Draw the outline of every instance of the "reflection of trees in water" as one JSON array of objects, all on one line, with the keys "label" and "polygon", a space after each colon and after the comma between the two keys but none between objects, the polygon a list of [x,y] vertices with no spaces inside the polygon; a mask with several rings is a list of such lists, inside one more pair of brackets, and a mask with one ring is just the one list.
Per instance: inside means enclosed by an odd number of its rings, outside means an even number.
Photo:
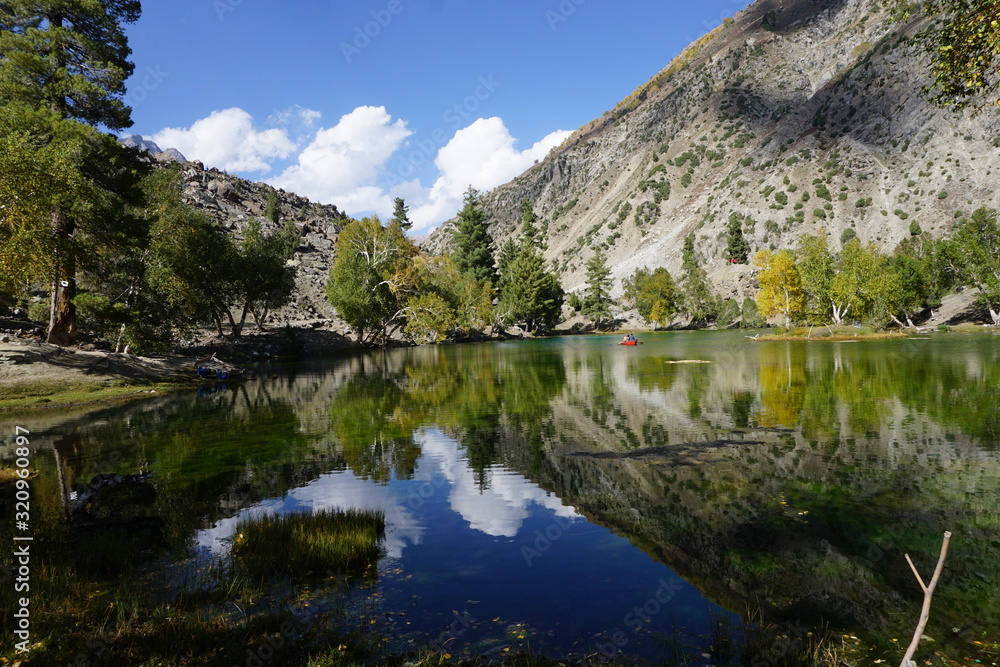
[{"label": "reflection of trees in water", "polygon": [[356,374],[342,386],[335,397],[331,411],[332,427],[342,447],[345,461],[358,477],[385,482],[392,478],[405,479],[412,477],[420,450],[413,441],[414,425],[413,414],[402,409],[406,392],[397,379],[375,373]]},{"label": "reflection of trees in water", "polygon": [[762,413],[759,420],[762,426],[800,427],[805,432],[819,438],[839,433],[870,437],[880,432],[890,417],[897,402],[916,412],[929,414],[940,425],[953,425],[984,443],[996,443],[1000,438],[1000,411],[995,410],[997,393],[1000,388],[1000,370],[996,352],[978,350],[972,354],[950,353],[947,347],[916,347],[914,342],[894,342],[888,343],[863,343],[850,345],[833,343],[787,343],[780,345],[760,345],[758,353]]},{"label": "reflection of trees in water", "polygon": [[761,393],[762,412],[759,419],[760,425],[766,427],[793,427],[797,425],[805,398],[807,381],[806,366],[806,350],[800,345],[794,345],[789,343],[774,345],[767,343],[759,347],[758,353],[759,365],[759,389]]},{"label": "reflection of trees in water", "polygon": [[133,474],[146,467],[153,473],[152,482],[158,492],[154,513],[165,521],[166,536],[183,544],[197,528],[230,514],[260,498],[284,494],[289,488],[319,474],[317,470],[305,471],[309,446],[318,437],[303,435],[295,406],[285,399],[274,399],[262,383],[253,383],[207,397],[174,397],[158,404],[155,410],[139,404],[101,413],[103,417],[90,424],[67,425],[65,433],[54,443],[57,467],[54,475],[70,490],[102,473]]},{"label": "reflection of trees in water", "polygon": [[420,427],[434,427],[454,435],[462,445],[482,487],[488,484],[487,470],[497,462],[497,443],[501,427],[505,425],[527,434],[541,434],[554,397],[560,393],[565,383],[565,370],[558,355],[541,353],[508,357],[495,352],[491,354],[438,355],[433,358],[400,355],[383,358],[383,363],[369,363],[357,369],[336,393],[331,406],[333,430],[344,451],[345,461],[358,476],[387,482],[393,475],[404,478],[411,476],[420,452],[413,435]]}]

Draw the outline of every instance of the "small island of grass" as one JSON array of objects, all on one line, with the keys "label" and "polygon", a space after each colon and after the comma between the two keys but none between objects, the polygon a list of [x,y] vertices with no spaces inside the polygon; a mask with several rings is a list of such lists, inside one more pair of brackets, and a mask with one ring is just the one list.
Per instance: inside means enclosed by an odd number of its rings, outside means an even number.
[{"label": "small island of grass", "polygon": [[910,338],[911,334],[901,330],[881,331],[866,327],[842,325],[829,325],[817,327],[811,327],[775,328],[771,334],[760,334],[747,337],[757,341],[789,341],[798,340],[835,342],[848,341],[898,339]]}]

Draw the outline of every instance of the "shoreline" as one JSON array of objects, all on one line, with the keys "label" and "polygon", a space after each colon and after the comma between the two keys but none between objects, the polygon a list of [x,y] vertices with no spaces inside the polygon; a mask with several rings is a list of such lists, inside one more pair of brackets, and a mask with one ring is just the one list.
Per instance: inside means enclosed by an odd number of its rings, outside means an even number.
[{"label": "shoreline", "polygon": [[[76,348],[65,348],[31,339],[5,337],[0,343],[0,414],[8,415],[16,413],[117,404],[216,384],[220,381],[198,377],[195,371],[199,364],[208,362],[210,358],[226,367],[270,361],[321,358],[345,351],[366,349],[344,335],[314,328],[298,328],[249,335],[237,340],[205,340],[180,348],[181,354],[151,357]],[[893,331],[881,332],[844,327],[798,328],[790,332],[747,335],[746,339],[756,342],[790,341],[827,342],[903,339],[948,331],[979,331],[981,326],[966,324],[944,330]],[[539,338],[620,334],[625,329],[602,331],[574,328],[554,330]],[[519,339],[515,336],[452,340],[449,344]],[[628,329],[639,334],[653,333],[657,330]]]}]

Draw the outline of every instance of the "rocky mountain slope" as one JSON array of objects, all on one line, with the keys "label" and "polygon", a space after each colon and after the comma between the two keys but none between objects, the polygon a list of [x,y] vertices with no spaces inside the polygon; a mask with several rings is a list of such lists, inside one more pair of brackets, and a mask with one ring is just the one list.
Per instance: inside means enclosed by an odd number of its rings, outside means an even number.
[{"label": "rocky mountain slope", "polygon": [[[752,267],[729,264],[724,257],[726,226],[732,215],[740,216],[751,248],[793,247],[800,234],[827,233],[834,251],[853,233],[890,251],[917,223],[925,233],[946,234],[959,211],[1000,204],[992,169],[999,168],[996,145],[1000,145],[1000,117],[994,109],[958,114],[931,106],[920,91],[929,82],[927,55],[907,40],[923,23],[896,24],[877,0],[760,0],[698,41],[615,108],[583,127],[539,164],[484,198],[497,244],[520,231],[520,201],[532,200],[536,213],[548,220],[548,258],[554,263],[567,290],[583,289],[585,263],[597,248],[606,250],[619,294],[622,279],[641,266],[665,266],[674,276],[680,271],[683,237],[694,231],[698,252],[718,292],[739,299],[754,292]],[[442,226],[425,245],[434,252],[448,249],[451,225]]]},{"label": "rocky mountain slope", "polygon": [[[183,182],[182,198],[185,203],[202,211],[237,238],[241,238],[250,219],[259,219],[265,232],[292,220],[302,235],[293,260],[297,265],[296,287],[292,303],[272,314],[269,324],[300,323],[333,318],[336,314],[323,292],[333,259],[336,236],[348,217],[335,206],[315,203],[304,197],[258,182],[252,182],[213,168],[206,170],[200,161],[188,161],[175,149],[162,150],[155,143],[135,135],[124,140],[123,144],[147,151],[159,165],[179,163]],[[269,199],[273,200],[278,223],[273,222],[269,215]]]}]

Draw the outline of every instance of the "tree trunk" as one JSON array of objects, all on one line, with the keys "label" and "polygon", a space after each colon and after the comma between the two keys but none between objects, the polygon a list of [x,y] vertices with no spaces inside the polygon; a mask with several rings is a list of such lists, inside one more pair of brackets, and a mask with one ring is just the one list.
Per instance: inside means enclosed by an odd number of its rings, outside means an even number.
[{"label": "tree trunk", "polygon": [[259,315],[257,311],[252,312],[258,331],[263,332],[264,330],[264,324],[268,316],[269,312],[269,308],[265,305]]},{"label": "tree trunk", "polygon": [[69,247],[76,227],[60,209],[54,209],[52,213],[52,232],[57,244],[50,310],[50,319],[46,341],[61,346],[76,345],[77,331],[76,310],[73,300],[76,295],[75,262]]}]

